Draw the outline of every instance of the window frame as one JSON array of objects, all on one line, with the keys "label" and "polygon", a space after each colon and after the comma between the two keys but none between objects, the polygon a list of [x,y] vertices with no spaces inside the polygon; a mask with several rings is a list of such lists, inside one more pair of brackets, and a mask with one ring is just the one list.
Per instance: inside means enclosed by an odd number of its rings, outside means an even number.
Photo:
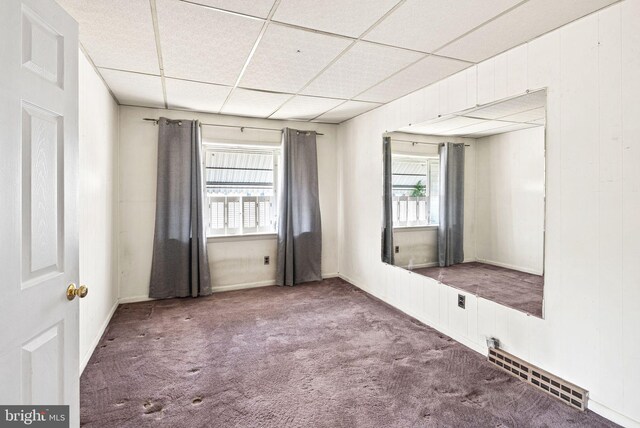
[{"label": "window frame", "polygon": [[[272,144],[259,142],[239,141],[230,141],[209,140],[202,143],[202,164],[204,172],[204,198],[206,221],[206,238],[208,242],[221,242],[231,240],[270,239],[277,236],[279,183],[281,148],[280,144]],[[208,196],[207,171],[210,167],[210,157],[216,152],[224,151],[226,147],[229,151],[248,152],[270,152],[272,159],[272,196],[242,196],[232,195]],[[270,202],[272,225],[267,229],[256,224],[250,231],[245,232],[245,220],[244,216],[246,203],[255,202],[255,219],[259,218],[260,202],[267,202]],[[224,228],[211,228],[211,211],[210,199],[217,199],[224,204]],[[239,202],[241,213],[239,220],[239,226],[229,234],[228,221],[228,202]],[[223,229],[225,233],[214,233],[210,231]],[[270,201],[260,201],[265,198],[270,198]]]},{"label": "window frame", "polygon": [[[392,177],[399,174],[393,174],[393,165],[395,160],[399,158],[413,158],[426,160],[426,171],[424,183],[426,188],[425,205],[425,209],[427,216],[427,223],[421,223],[418,221],[409,221],[409,216],[407,212],[406,216],[406,220],[402,222],[398,221],[398,216],[400,209],[400,200],[397,201],[399,205],[396,205],[396,198],[406,199],[406,210],[409,210],[409,202],[416,202],[416,209],[419,209],[419,204],[418,197],[404,196],[394,196],[393,191],[398,188],[393,186],[392,181],[392,224],[393,229],[404,230],[424,230],[437,229],[439,226],[439,217],[437,222],[431,223],[431,188],[432,168],[434,164],[439,166],[439,155],[435,154],[425,154],[425,155],[410,153],[392,153]],[[440,180],[438,180],[438,187],[440,187]]]}]

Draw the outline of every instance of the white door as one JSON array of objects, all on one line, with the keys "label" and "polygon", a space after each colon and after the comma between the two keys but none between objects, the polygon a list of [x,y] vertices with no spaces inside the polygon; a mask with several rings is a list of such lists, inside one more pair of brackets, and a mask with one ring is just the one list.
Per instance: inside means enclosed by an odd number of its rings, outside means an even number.
[{"label": "white door", "polygon": [[2,0],[0,11],[0,404],[69,405],[71,426],[79,426],[78,299],[69,301],[66,296],[67,285],[78,281],[77,187],[78,117],[78,58],[77,23],[53,0]]}]

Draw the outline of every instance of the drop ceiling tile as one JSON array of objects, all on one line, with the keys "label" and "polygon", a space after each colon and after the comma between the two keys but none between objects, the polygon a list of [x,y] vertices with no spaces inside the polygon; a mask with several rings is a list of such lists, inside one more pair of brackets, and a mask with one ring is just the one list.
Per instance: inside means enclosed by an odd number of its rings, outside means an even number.
[{"label": "drop ceiling tile", "polygon": [[526,42],[534,38],[617,1],[617,0],[531,0],[490,22],[438,51],[442,55],[478,62]]},{"label": "drop ceiling tile", "polygon": [[517,4],[521,0],[457,0],[453,1],[431,0],[409,0],[393,12],[381,23],[365,36],[365,39],[378,42],[432,53],[435,50]]},{"label": "drop ceiling tile", "polygon": [[434,56],[429,56],[424,59],[393,76],[361,94],[354,97],[359,100],[378,102],[388,102],[435,82],[455,73],[470,66],[470,63]]},{"label": "drop ceiling tile", "polygon": [[416,133],[425,133],[421,130],[427,130],[430,125],[436,123],[445,121],[453,117],[453,115],[448,115],[444,117],[436,117],[425,121],[413,123],[409,125],[397,129],[397,132]]},{"label": "drop ceiling tile", "polygon": [[408,126],[400,129],[403,132],[414,133],[428,135],[454,135],[446,132],[460,128],[481,125],[488,121],[481,119],[477,119],[458,116],[451,116],[439,120],[429,121]]},{"label": "drop ceiling tile", "polygon": [[531,110],[524,111],[510,115],[500,117],[501,120],[505,120],[515,122],[520,122],[539,123],[540,120],[544,121],[546,113],[545,107],[539,107]]},{"label": "drop ceiling tile", "polygon": [[190,2],[213,7],[225,10],[258,17],[265,18],[267,17],[274,3],[274,0],[189,0]]},{"label": "drop ceiling tile", "polygon": [[281,92],[297,92],[326,66],[352,42],[348,39],[320,34],[279,25],[271,24],[266,31],[255,52],[240,83],[240,86]]},{"label": "drop ceiling tile", "polygon": [[380,106],[382,104],[356,101],[348,101],[325,113],[313,121],[316,122],[340,123],[361,114]]},{"label": "drop ceiling tile", "polygon": [[164,101],[161,78],[156,76],[106,69],[98,69],[107,84],[121,104],[140,106],[165,108]]},{"label": "drop ceiling tile", "polygon": [[73,0],[57,0],[60,4],[79,23],[80,41],[96,66],[153,74],[159,74],[159,68],[151,10],[149,0],[123,0],[101,1]]},{"label": "drop ceiling tile", "polygon": [[308,120],[310,120],[335,107],[344,102],[344,100],[328,98],[323,98],[303,96],[298,95],[294,97],[285,104],[275,113],[269,118],[274,119]]},{"label": "drop ceiling tile", "polygon": [[315,0],[282,0],[272,19],[278,21],[323,31],[354,37],[358,37],[396,4],[398,0],[325,0],[321,1]]},{"label": "drop ceiling tile", "polygon": [[303,94],[339,98],[351,98],[396,72],[419,59],[423,55],[415,52],[363,42],[359,42],[349,50],[308,86],[302,92]]},{"label": "drop ceiling tile", "polygon": [[513,124],[491,129],[485,131],[468,134],[461,134],[461,136],[474,138],[478,138],[510,132],[534,127],[538,126],[525,123],[522,124]]},{"label": "drop ceiling tile", "polygon": [[219,111],[231,90],[231,87],[166,78],[165,80],[168,108],[174,108],[217,113]]},{"label": "drop ceiling tile", "polygon": [[221,113],[234,115],[260,117],[267,117],[288,99],[292,95],[255,91],[239,88],[234,90],[230,98],[222,109]]},{"label": "drop ceiling tile", "polygon": [[545,108],[546,104],[546,91],[542,90],[521,96],[498,102],[472,110],[464,115],[468,116],[487,119],[497,119],[539,108]]},{"label": "drop ceiling tile", "polygon": [[170,0],[157,0],[158,22],[165,76],[228,85],[233,85],[238,77],[263,25],[261,20],[229,14],[189,3]]},{"label": "drop ceiling tile", "polygon": [[527,124],[515,124],[507,122],[488,120],[481,120],[480,122],[464,126],[456,127],[442,132],[438,135],[454,136],[467,135],[479,133],[490,135],[505,132],[508,132],[502,128],[506,128],[510,130],[519,129],[523,129],[523,127],[532,126]]}]

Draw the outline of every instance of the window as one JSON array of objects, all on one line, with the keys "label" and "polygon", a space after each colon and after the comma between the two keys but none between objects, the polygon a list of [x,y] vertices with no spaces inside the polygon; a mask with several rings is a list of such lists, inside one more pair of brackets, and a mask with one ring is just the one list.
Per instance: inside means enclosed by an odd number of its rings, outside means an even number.
[{"label": "window", "polygon": [[437,225],[439,220],[439,159],[431,157],[402,155],[392,155],[392,198],[393,220],[394,227],[413,227],[433,225]]},{"label": "window", "polygon": [[276,232],[277,210],[276,192],[279,151],[273,148],[242,148],[211,144],[205,147],[207,230],[207,236],[239,235],[257,233],[272,233]]}]

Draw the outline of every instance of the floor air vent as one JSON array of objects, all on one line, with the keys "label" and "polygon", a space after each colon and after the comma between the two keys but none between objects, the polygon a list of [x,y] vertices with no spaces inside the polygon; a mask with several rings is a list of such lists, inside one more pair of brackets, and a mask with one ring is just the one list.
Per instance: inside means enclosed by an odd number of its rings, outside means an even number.
[{"label": "floor air vent", "polygon": [[562,401],[567,404],[581,411],[587,409],[588,391],[585,390],[524,361],[500,349],[489,348],[488,361],[522,380],[527,382]]}]

